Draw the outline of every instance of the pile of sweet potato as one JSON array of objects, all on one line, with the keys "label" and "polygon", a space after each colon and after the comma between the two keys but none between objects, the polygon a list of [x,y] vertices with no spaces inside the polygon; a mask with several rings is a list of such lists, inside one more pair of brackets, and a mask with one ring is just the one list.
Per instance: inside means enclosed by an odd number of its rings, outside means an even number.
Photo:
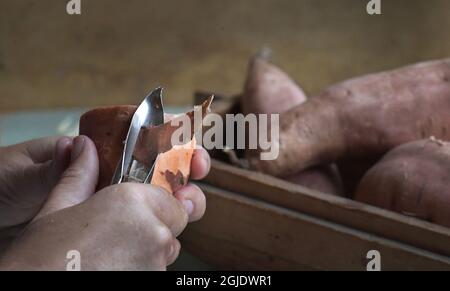
[{"label": "pile of sweet potato", "polygon": [[329,87],[316,96],[307,97],[301,87],[284,72],[263,57],[255,57],[250,61],[247,78],[240,100],[240,112],[245,113],[280,113],[280,154],[276,160],[260,160],[260,151],[246,151],[243,156],[249,168],[324,192],[343,196],[450,227],[450,144],[446,142],[450,140],[450,59],[425,62],[389,71],[358,77]]}]

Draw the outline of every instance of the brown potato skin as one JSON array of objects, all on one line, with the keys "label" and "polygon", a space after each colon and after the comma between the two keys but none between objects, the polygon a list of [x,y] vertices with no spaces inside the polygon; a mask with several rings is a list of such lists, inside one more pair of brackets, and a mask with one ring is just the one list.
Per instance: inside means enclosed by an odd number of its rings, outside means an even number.
[{"label": "brown potato skin", "polygon": [[80,119],[79,131],[80,135],[84,135],[90,137],[96,146],[99,159],[99,179],[97,189],[101,189],[111,184],[112,178],[123,151],[123,141],[127,134],[131,121],[133,115],[137,108],[136,106],[128,105],[123,105],[119,106],[113,106],[96,108],[83,114]]},{"label": "brown potato skin", "polygon": [[265,59],[259,57],[255,57],[250,61],[242,99],[242,110],[244,114],[254,113],[255,114],[272,114],[281,113],[293,107],[303,103],[307,100],[307,96],[299,85],[295,82],[282,70]]},{"label": "brown potato skin", "polygon": [[394,149],[384,156],[381,161],[369,170],[358,187],[355,198],[358,201],[366,203],[445,226],[450,227],[450,143],[427,139],[405,144]]},{"label": "brown potato skin", "polygon": [[393,148],[404,143],[434,136],[440,139],[450,139],[450,59],[445,59],[417,64],[391,71],[373,74],[349,80],[329,88],[319,95],[283,114],[280,118],[280,156],[274,161],[261,161],[258,154],[249,158],[251,168],[277,176],[285,176],[315,165],[330,163],[345,158],[381,155]]},{"label": "brown potato skin", "polygon": [[[302,104],[307,101],[307,97],[302,88],[282,70],[262,57],[254,57],[250,62],[246,81],[242,98],[242,110],[244,114],[280,114],[295,106]],[[285,180],[325,193],[336,195],[342,195],[342,185],[337,167],[333,165],[321,165],[300,171],[294,174],[282,177]],[[251,151],[245,152],[251,156]]]},{"label": "brown potato skin", "polygon": [[317,166],[303,170],[296,174],[289,176],[283,178],[283,180],[315,190],[323,193],[335,195],[340,196],[344,195],[341,178],[340,174],[336,165],[332,164],[328,165]]}]

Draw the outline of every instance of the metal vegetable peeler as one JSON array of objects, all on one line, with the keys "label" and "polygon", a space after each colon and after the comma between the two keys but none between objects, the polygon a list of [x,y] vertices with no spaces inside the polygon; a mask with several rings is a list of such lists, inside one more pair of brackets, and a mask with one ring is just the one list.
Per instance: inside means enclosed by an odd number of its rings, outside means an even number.
[{"label": "metal vegetable peeler", "polygon": [[164,110],[162,100],[162,92],[163,88],[158,87],[147,96],[145,98],[139,106],[133,116],[131,122],[124,144],[122,156],[117,166],[111,184],[118,184],[124,182],[130,182],[149,183],[152,177],[155,161],[150,165],[146,165],[134,159],[133,156],[134,151],[140,132],[143,127],[156,126],[160,125],[164,123]]}]

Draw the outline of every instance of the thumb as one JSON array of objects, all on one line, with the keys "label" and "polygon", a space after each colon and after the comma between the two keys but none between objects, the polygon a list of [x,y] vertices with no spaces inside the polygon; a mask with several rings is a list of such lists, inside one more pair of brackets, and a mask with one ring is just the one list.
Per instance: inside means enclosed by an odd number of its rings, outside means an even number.
[{"label": "thumb", "polygon": [[80,203],[86,200],[93,195],[98,181],[99,165],[96,148],[93,142],[86,136],[78,136],[73,141],[70,164],[67,169],[63,172],[59,181],[53,189],[44,205],[36,218],[37,219],[48,214]]}]

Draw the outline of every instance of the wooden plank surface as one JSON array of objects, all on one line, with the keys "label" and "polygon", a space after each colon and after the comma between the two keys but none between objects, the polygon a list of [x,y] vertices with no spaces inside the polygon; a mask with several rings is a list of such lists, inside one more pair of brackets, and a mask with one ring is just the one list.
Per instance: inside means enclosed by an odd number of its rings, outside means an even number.
[{"label": "wooden plank surface", "polygon": [[181,237],[183,247],[200,258],[222,269],[247,270],[303,270],[307,269],[328,270],[365,270],[367,262],[366,255],[369,250],[378,250],[381,255],[381,262],[382,270],[450,270],[450,258],[438,255],[360,231],[284,208],[226,191],[207,185],[200,185],[206,194],[208,206],[204,219],[190,225]]},{"label": "wooden plank surface", "polygon": [[273,49],[275,62],[285,69],[310,93],[315,93],[331,83],[369,72],[388,69],[421,60],[448,57],[450,53],[450,40],[447,29],[450,25],[450,0],[408,0],[382,1],[383,16],[368,16],[365,9],[367,0],[276,0],[234,1],[212,0],[167,1],[151,0],[82,0],[82,16],[68,16],[65,11],[68,0],[0,0],[0,111],[24,109],[67,107],[86,107],[107,104],[135,104],[153,87],[159,84],[166,86],[166,104],[187,105],[194,90],[202,89],[234,94],[242,90],[248,58],[265,45]]},{"label": "wooden plank surface", "polygon": [[344,225],[408,244],[445,255],[450,256],[450,230],[444,227],[374,207],[344,198],[321,193],[296,185],[292,184],[270,176],[237,168],[213,159],[211,173],[206,177],[205,182],[218,187],[237,193],[241,193],[253,198],[307,214],[326,220]]}]

